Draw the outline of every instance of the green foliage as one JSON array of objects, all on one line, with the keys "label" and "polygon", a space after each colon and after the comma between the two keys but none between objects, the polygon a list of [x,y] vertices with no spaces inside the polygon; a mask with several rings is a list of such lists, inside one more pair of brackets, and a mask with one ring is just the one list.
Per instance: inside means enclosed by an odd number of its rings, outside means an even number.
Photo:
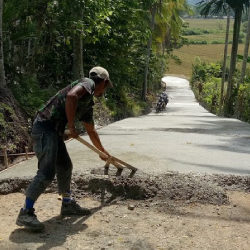
[{"label": "green foliage", "polygon": [[[174,46],[181,46],[184,40],[178,38],[179,30],[182,25],[182,20],[179,15],[179,11],[184,9],[185,1],[176,2],[162,1],[158,12],[157,27],[153,33],[150,26],[150,12],[154,3],[158,5],[158,1],[152,0],[143,1],[125,0],[103,0],[99,1],[67,0],[58,1],[44,0],[9,0],[4,2],[4,51],[6,76],[8,85],[14,94],[21,107],[32,117],[40,106],[43,103],[59,89],[64,87],[72,81],[72,75],[74,44],[78,34],[82,40],[84,71],[86,77],[92,66],[100,65],[108,69],[115,87],[107,93],[107,103],[116,119],[133,115],[140,114],[144,108],[147,109],[149,103],[139,102],[144,80],[144,72],[146,60],[147,43],[152,33],[154,38],[149,62],[148,87],[149,95],[160,87],[161,69],[167,66],[168,57],[161,54],[163,40],[159,38],[165,38],[166,32],[166,25],[172,28],[168,37]],[[170,54],[172,48],[168,48]]]},{"label": "green foliage", "polygon": [[196,58],[194,64],[192,64],[192,73],[191,82],[190,80],[191,85],[193,85],[197,82],[205,82],[207,77],[207,72],[206,67],[207,67],[206,63],[202,62],[199,58]]},{"label": "green foliage", "polygon": [[250,86],[249,82],[245,82],[245,83],[240,85],[238,90],[237,97],[237,110],[238,114],[237,114],[240,119],[249,123],[250,123]]},{"label": "green foliage", "polygon": [[44,103],[55,93],[55,89],[48,89],[50,88],[43,89],[38,85],[37,81],[33,78],[28,78],[23,77],[25,78],[21,78],[19,82],[15,82],[9,86],[11,89],[16,99],[22,108],[24,110],[32,117],[34,117],[36,112],[42,105]]},{"label": "green foliage", "polygon": [[201,93],[199,99],[200,97],[200,100],[203,104],[210,112],[218,114],[219,106],[220,95],[221,79],[219,78],[211,77],[207,82],[203,84],[202,92]]},{"label": "green foliage", "polygon": [[193,36],[191,35],[195,36],[198,35],[207,34],[211,33],[211,31],[202,29],[198,29],[186,28],[187,29],[183,29],[182,34],[182,35],[187,36]]},{"label": "green foliage", "polygon": [[[5,146],[8,142],[8,137],[11,136],[13,129],[13,124],[12,124],[15,119],[15,113],[13,109],[7,105],[3,103],[0,103],[0,140],[1,144],[0,146],[0,150],[2,150],[4,145]],[[11,144],[8,144],[8,148],[15,149],[13,144],[9,143]]]},{"label": "green foliage", "polygon": [[218,113],[220,96],[221,80],[221,65],[217,63],[213,63],[207,64],[203,62],[202,62],[197,58],[195,63],[193,64],[193,68],[191,81],[191,85],[196,97],[203,106],[211,112],[216,113]]},{"label": "green foliage", "polygon": [[207,44],[207,41],[205,40],[191,40],[193,39],[187,41],[189,42],[187,43],[192,44]]}]

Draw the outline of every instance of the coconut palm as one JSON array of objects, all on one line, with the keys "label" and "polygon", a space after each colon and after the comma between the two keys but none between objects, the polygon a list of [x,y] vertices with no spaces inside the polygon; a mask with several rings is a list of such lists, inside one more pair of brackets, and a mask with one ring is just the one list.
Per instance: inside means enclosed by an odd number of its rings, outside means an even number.
[{"label": "coconut palm", "polygon": [[234,11],[235,17],[233,29],[233,40],[232,44],[231,57],[229,74],[227,91],[226,98],[226,106],[227,106],[226,110],[225,115],[229,115],[232,114],[232,91],[234,83],[234,79],[233,78],[235,73],[236,67],[238,47],[238,44],[240,29],[242,14],[244,10],[245,7],[248,8],[250,3],[249,4],[249,0],[203,0],[198,3],[202,6],[201,11],[200,10],[201,15],[207,16],[210,14],[219,14],[217,13],[222,12],[226,13],[226,7],[225,3],[229,5],[232,10]]},{"label": "coconut palm", "polygon": [[229,8],[227,16],[226,34],[225,39],[224,56],[222,70],[221,88],[220,100],[219,109],[219,114],[221,114],[223,104],[224,96],[224,89],[225,79],[225,75],[227,60],[228,43],[229,37],[230,19],[230,8]]},{"label": "coconut palm", "polygon": [[[172,36],[178,37],[181,28],[183,23],[183,21],[180,16],[180,11],[188,8],[187,1],[185,0],[156,0],[151,7],[151,23],[150,25],[151,35],[148,41],[147,48],[146,60],[144,74],[144,80],[142,94],[142,100],[145,100],[146,95],[147,91],[147,86],[148,72],[149,66],[150,52],[152,48],[153,37],[153,33],[156,26],[158,26],[157,30],[161,32],[161,35],[157,34],[159,39],[160,35],[163,39],[164,43],[168,34],[170,37],[170,29]],[[163,44],[163,56],[165,50]]]},{"label": "coconut palm", "polygon": [[249,45],[250,35],[250,9],[249,7],[248,14],[248,20],[247,33],[245,45],[244,52],[243,62],[242,66],[240,82],[238,83],[242,84],[244,83],[244,79],[246,71],[246,67],[248,58]]}]

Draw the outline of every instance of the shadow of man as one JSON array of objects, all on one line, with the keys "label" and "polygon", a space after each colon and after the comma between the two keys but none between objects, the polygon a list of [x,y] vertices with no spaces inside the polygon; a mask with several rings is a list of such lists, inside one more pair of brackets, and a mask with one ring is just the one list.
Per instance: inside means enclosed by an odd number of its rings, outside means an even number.
[{"label": "shadow of man", "polygon": [[[27,245],[32,245],[32,249],[43,250],[48,250],[59,246],[63,246],[66,241],[68,237],[81,233],[87,229],[88,227],[84,222],[93,215],[100,210],[101,210],[104,205],[103,203],[99,206],[91,209],[91,214],[87,216],[75,216],[77,215],[72,216],[62,217],[61,215],[53,217],[43,222],[45,226],[45,231],[39,232],[34,232],[21,228],[15,229],[10,235],[9,239],[13,242],[17,243],[19,246],[23,244],[24,249],[26,249]],[[22,247],[18,248],[21,249]]]}]

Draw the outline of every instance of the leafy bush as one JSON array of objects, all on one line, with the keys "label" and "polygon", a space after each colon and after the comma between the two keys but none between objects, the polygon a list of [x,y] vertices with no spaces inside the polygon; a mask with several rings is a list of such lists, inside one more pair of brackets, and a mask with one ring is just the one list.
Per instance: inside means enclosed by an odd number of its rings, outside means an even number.
[{"label": "leafy bush", "polygon": [[207,41],[203,40],[189,40],[189,44],[207,44]]},{"label": "leafy bush", "polygon": [[182,35],[186,36],[190,36],[195,35],[193,36],[198,35],[209,34],[210,32],[209,30],[197,29],[185,28],[187,29],[183,29],[182,34]]},{"label": "leafy bush", "polygon": [[224,41],[218,40],[214,40],[216,41],[212,41],[212,44],[224,44]]},{"label": "leafy bush", "polygon": [[221,79],[219,78],[211,77],[207,82],[203,84],[203,88],[200,96],[200,100],[204,107],[208,109],[210,112],[218,114],[220,95]]},{"label": "leafy bush", "polygon": [[242,120],[248,122],[250,122],[250,87],[249,83],[245,82],[245,83],[239,86],[237,98],[237,116]]},{"label": "leafy bush", "polygon": [[36,80],[37,79],[26,77],[28,78],[22,78],[21,77],[20,82],[13,82],[10,86],[11,89],[15,97],[19,104],[22,108],[27,113],[29,117],[34,117],[34,116],[36,112],[41,106],[43,104],[55,93],[56,93],[56,89],[49,88],[45,89],[41,89],[41,85],[40,87]]}]

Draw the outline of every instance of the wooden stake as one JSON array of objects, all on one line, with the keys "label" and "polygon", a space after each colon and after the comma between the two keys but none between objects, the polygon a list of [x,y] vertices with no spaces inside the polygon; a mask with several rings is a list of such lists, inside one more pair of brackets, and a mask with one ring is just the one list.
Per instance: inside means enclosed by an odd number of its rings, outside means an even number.
[{"label": "wooden stake", "polygon": [[6,147],[2,148],[4,149],[4,157],[5,167],[8,168],[8,162],[7,149]]},{"label": "wooden stake", "polygon": [[28,147],[26,145],[25,148],[26,160],[28,160]]}]

